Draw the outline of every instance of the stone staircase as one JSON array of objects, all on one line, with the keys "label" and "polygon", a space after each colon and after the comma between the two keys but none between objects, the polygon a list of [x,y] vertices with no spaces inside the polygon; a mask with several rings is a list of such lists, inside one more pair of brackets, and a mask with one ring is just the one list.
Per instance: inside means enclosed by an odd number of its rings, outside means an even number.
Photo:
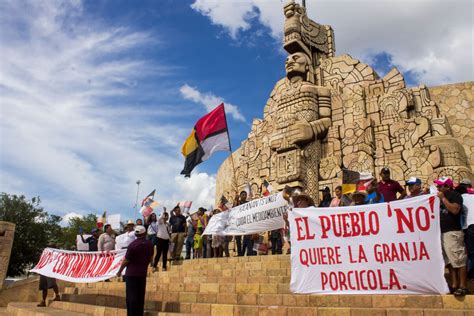
[{"label": "stone staircase", "polygon": [[[328,315],[367,316],[377,315],[394,316],[405,315],[409,316],[474,315],[474,296],[467,296],[461,299],[448,295],[302,295],[292,294],[289,289],[291,268],[288,255],[270,256],[240,257],[227,258],[190,260],[171,266],[168,272],[148,273],[145,315],[220,315],[283,315],[294,316],[313,315],[324,316]],[[125,292],[125,284],[119,280],[86,284],[77,284],[71,287],[66,287],[60,302],[50,302],[48,308],[37,308],[35,303],[9,303],[8,308],[9,315],[26,316],[53,315],[76,315],[119,316],[126,315]]]}]

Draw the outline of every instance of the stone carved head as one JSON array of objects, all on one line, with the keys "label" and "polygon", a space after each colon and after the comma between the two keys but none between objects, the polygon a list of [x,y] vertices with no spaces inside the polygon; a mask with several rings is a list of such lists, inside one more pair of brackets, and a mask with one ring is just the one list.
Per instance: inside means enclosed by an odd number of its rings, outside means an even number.
[{"label": "stone carved head", "polygon": [[287,76],[290,81],[294,77],[301,77],[304,81],[308,81],[313,82],[314,74],[311,61],[307,54],[300,52],[292,54],[287,57],[285,63],[285,68]]}]

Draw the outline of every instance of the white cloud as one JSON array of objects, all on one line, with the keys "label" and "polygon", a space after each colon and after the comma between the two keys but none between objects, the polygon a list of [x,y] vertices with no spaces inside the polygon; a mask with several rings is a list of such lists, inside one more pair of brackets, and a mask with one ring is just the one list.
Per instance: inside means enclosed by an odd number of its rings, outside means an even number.
[{"label": "white cloud", "polygon": [[[412,0],[408,1],[376,0],[360,0],[356,1],[338,0],[322,0],[317,2],[307,1],[309,16],[321,24],[330,24],[335,31],[336,51],[338,55],[347,53],[366,62],[370,62],[375,54],[385,52],[392,55],[394,63],[403,71],[411,71],[416,73],[420,82],[432,85],[453,82],[473,80],[473,6],[471,1],[465,0],[444,1],[440,0]],[[282,9],[283,3],[279,5],[273,2],[264,0],[226,1],[224,6],[220,1],[210,1],[196,0],[192,6],[196,11],[209,17],[212,23],[224,27],[234,39],[238,37],[238,33],[249,29],[253,21],[257,21],[270,30],[270,35],[277,41],[281,42],[284,18]],[[250,19],[247,14],[257,12],[257,17]],[[240,9],[234,11],[234,5]],[[226,17],[232,17],[229,22]]]},{"label": "white cloud", "polygon": [[203,93],[199,91],[195,88],[188,85],[189,84],[184,84],[180,89],[181,94],[184,98],[203,105],[205,106],[208,112],[212,111],[217,105],[224,102],[225,106],[226,112],[230,114],[235,120],[245,122],[245,118],[240,112],[239,108],[231,103],[225,102],[223,98],[215,95],[211,93]]},{"label": "white cloud", "polygon": [[209,175],[205,173],[195,172],[190,178],[186,178],[177,176],[174,179],[177,185],[177,191],[180,194],[175,194],[172,200],[167,202],[169,205],[172,201],[181,200],[193,200],[193,208],[201,206],[207,208],[214,204],[216,185],[216,179],[214,175]]},{"label": "white cloud", "polygon": [[196,0],[191,6],[193,9],[210,18],[213,24],[224,25],[228,30],[231,37],[236,38],[239,31],[249,29],[251,20],[256,17],[256,12],[254,12],[254,8],[251,2],[245,1],[237,1],[203,0]]},{"label": "white cloud", "polygon": [[83,214],[78,213],[74,212],[70,212],[62,216],[62,220],[60,224],[63,226],[67,226],[69,222],[70,219],[73,218],[77,217],[82,218],[83,216]]},{"label": "white cloud", "polygon": [[[208,203],[213,193],[206,182],[181,182],[177,177],[182,167],[179,147],[190,129],[174,124],[170,117],[196,114],[190,109],[170,110],[174,105],[159,101],[161,95],[171,95],[166,88],[148,87],[147,82],[168,72],[169,68],[133,54],[140,51],[143,46],[160,41],[149,33],[126,28],[107,26],[84,15],[82,2],[31,1],[26,3],[14,1],[3,1],[0,5],[0,41],[2,48],[0,67],[0,191],[31,196],[40,195],[45,210],[67,217],[73,214],[102,213],[105,208],[109,214],[121,213],[124,218],[131,218],[136,197],[136,180],[141,179],[140,198],[156,187],[158,201],[171,198],[182,200],[180,192],[193,192],[187,198]],[[137,104],[127,101],[145,98],[156,100],[154,104]]]}]

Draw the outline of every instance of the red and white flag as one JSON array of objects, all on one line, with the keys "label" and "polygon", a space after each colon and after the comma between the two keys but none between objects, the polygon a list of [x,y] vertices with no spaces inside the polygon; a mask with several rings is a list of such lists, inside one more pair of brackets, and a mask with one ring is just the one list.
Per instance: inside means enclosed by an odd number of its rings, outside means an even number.
[{"label": "red and white flag", "polygon": [[263,196],[269,196],[273,190],[273,188],[270,183],[266,180],[264,180],[263,184],[265,188],[265,191],[263,192]]},{"label": "red and white flag", "polygon": [[178,203],[178,205],[180,208],[183,214],[184,213],[189,213],[189,211],[192,205],[192,201],[182,201]]},{"label": "red and white flag", "polygon": [[155,189],[151,192],[142,200],[141,204],[142,208],[146,202],[149,198],[153,199],[156,191],[156,189]]}]

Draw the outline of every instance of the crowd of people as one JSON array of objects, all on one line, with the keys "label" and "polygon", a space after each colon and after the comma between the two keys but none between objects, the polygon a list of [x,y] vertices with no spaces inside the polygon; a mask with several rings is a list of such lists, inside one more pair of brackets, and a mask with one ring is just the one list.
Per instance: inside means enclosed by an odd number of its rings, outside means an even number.
[{"label": "crowd of people", "polygon": [[[91,231],[92,236],[82,240],[88,244],[90,251],[103,251],[129,247],[136,238],[137,228],[143,227],[145,237],[153,247],[153,257],[150,263],[154,272],[158,271],[161,260],[161,271],[166,271],[169,262],[183,259],[188,260],[196,258],[229,257],[232,253],[236,256],[250,256],[271,254],[282,254],[285,247],[288,254],[291,250],[287,216],[283,216],[286,222],[286,228],[255,234],[239,236],[202,235],[212,216],[224,210],[219,209],[207,210],[201,207],[193,215],[183,214],[178,204],[169,213],[165,210],[158,216],[153,213],[147,218],[128,222],[123,233],[116,238],[110,225],[104,225],[104,233],[100,234],[96,228]],[[437,194],[440,200],[440,221],[442,248],[446,266],[449,270],[449,284],[451,292],[458,297],[468,294],[467,278],[474,279],[474,268],[467,270],[468,264],[474,267],[474,216],[467,216],[462,194],[474,194],[470,180],[463,180],[456,187],[450,177],[440,177],[431,186],[437,188]],[[411,198],[430,193],[430,186],[416,177],[407,178],[405,188],[397,181],[391,179],[389,168],[382,168],[379,174],[379,181],[374,177],[365,183],[365,189],[356,191],[350,194],[343,194],[343,186],[337,186],[332,197],[329,187],[324,188],[318,207],[335,207],[379,203]],[[296,208],[316,206],[314,200],[307,194],[292,195],[290,205]],[[233,207],[249,202],[247,191],[242,191],[234,200]],[[182,257],[183,247],[186,252]]]}]

